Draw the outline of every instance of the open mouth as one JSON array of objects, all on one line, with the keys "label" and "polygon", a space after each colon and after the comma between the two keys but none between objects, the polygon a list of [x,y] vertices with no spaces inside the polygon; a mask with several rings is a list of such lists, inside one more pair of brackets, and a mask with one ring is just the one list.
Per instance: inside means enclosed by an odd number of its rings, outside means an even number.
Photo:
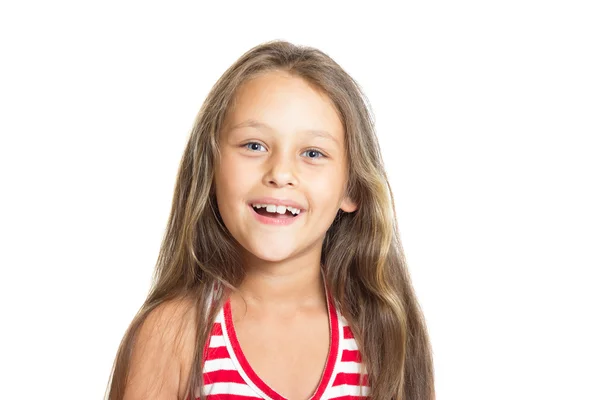
[{"label": "open mouth", "polygon": [[[257,214],[268,218],[279,219],[292,219],[297,217],[304,212],[301,210],[291,210],[287,208],[283,214],[276,211],[274,212],[267,210],[267,207],[258,207],[249,205],[253,210]],[[296,212],[293,211],[298,211]]]}]

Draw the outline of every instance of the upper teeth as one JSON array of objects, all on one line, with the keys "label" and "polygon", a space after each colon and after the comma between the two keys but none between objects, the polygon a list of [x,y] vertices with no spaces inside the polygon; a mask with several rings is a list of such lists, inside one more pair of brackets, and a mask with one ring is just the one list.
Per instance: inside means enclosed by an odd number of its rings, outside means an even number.
[{"label": "upper teeth", "polygon": [[296,215],[300,213],[301,210],[290,206],[286,207],[287,206],[280,206],[268,204],[253,204],[251,205],[255,208],[266,208],[266,211],[270,213],[274,213],[285,214],[286,210],[289,210],[292,214]]}]

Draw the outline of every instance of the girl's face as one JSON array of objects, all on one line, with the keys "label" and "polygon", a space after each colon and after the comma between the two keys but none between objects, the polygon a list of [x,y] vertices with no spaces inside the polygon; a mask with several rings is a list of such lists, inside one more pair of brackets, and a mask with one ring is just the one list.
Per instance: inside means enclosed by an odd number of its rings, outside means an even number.
[{"label": "girl's face", "polygon": [[[230,110],[219,138],[221,157],[215,169],[216,194],[219,211],[227,228],[242,247],[259,259],[272,262],[280,262],[311,253],[319,257],[324,237],[339,209],[348,212],[356,211],[356,205],[344,195],[347,173],[343,126],[332,103],[327,96],[314,89],[303,79],[278,71],[264,74],[245,83],[238,89],[235,107]],[[287,205],[302,209],[296,217],[288,210],[284,215],[268,212],[274,207],[255,209],[255,204]]]}]

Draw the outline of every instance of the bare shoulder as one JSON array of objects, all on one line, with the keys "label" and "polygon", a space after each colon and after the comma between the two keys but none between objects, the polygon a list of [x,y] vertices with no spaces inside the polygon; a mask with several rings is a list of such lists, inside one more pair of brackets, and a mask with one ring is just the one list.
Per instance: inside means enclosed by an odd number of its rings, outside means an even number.
[{"label": "bare shoulder", "polygon": [[190,300],[184,299],[168,300],[158,306],[150,312],[140,327],[134,343],[131,357],[129,375],[125,391],[124,400],[156,399],[161,400],[177,400],[182,392],[187,381],[195,342],[195,312],[194,305]]}]

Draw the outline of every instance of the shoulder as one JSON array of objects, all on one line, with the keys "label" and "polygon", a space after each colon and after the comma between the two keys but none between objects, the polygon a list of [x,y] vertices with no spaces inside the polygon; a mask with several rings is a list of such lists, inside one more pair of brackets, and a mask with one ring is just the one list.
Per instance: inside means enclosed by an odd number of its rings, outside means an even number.
[{"label": "shoulder", "polygon": [[192,359],[196,335],[195,318],[195,308],[193,302],[187,299],[175,299],[164,302],[149,312],[146,318],[139,328],[133,344],[130,362],[129,375],[125,392],[124,400],[158,399],[171,400],[177,399],[186,384]]}]

